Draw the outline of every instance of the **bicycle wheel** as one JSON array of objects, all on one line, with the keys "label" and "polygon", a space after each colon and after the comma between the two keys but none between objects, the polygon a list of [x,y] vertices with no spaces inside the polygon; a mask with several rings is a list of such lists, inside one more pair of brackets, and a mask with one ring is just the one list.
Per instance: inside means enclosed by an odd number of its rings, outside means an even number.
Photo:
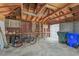
[{"label": "bicycle wheel", "polygon": [[21,41],[18,35],[18,37],[14,36],[15,37],[12,37],[11,43],[13,47],[21,47],[23,44],[22,39]]},{"label": "bicycle wheel", "polygon": [[12,46],[17,48],[18,47],[24,46],[23,45],[23,43],[19,41],[14,44]]},{"label": "bicycle wheel", "polygon": [[29,43],[32,45],[36,43],[37,41],[37,39],[33,37],[31,37],[31,39]]}]

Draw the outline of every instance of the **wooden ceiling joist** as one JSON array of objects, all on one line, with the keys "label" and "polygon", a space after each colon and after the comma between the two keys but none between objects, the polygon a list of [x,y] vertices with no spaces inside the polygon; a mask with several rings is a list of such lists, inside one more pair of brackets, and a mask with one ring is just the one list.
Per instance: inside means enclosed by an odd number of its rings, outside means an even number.
[{"label": "wooden ceiling joist", "polygon": [[[53,21],[57,18],[59,18],[63,16],[67,16],[69,14],[75,13],[79,13],[79,10],[74,10],[76,11],[73,11],[69,13],[59,16],[55,18],[51,19],[51,22],[53,19]],[[68,17],[67,17],[63,19],[59,19],[58,21],[63,20],[61,21],[66,21],[68,18],[68,22],[70,18],[71,20],[71,17],[73,21],[73,18],[74,17],[75,17],[75,18],[79,16],[79,15],[76,16]],[[47,22],[46,21],[46,23],[47,23]]]},{"label": "wooden ceiling joist", "polygon": [[[18,4],[0,4],[0,13],[1,15],[5,15],[6,17],[9,16],[15,15],[16,16],[14,18],[18,17],[17,18],[19,17],[17,16],[21,16],[21,19],[19,18],[21,20],[35,22],[35,23],[48,24],[51,22],[52,23],[56,23],[57,22],[58,23],[63,22],[66,20],[62,20],[68,18],[69,19],[71,19],[67,17],[75,17],[71,14],[74,13],[75,13],[79,12],[78,10],[79,10],[79,9],[73,11],[71,11],[70,12],[69,7],[73,8],[71,7],[78,5],[74,3],[22,3]],[[18,8],[22,8],[21,9],[19,12]],[[21,15],[18,15],[19,14],[21,13]],[[63,15],[62,13],[63,11]],[[18,14],[16,15],[14,14]]]},{"label": "wooden ceiling joist", "polygon": [[59,22],[55,21],[52,22],[52,19],[49,23],[49,24],[53,25],[51,24],[56,24],[68,22],[79,21],[78,18],[79,20],[79,14],[78,16],[70,17],[68,17],[64,19],[61,20],[63,21],[57,21]]},{"label": "wooden ceiling joist", "polygon": [[0,11],[0,13],[10,12],[9,11],[11,10],[8,10],[4,11]]},{"label": "wooden ceiling joist", "polygon": [[[43,23],[43,21],[46,16],[51,14],[52,13],[53,15],[54,11],[53,9],[46,9],[48,10],[44,12],[48,14],[44,15],[44,17],[40,19],[42,20],[38,21],[41,23],[42,21]],[[52,11],[52,12],[51,13],[51,11]]]},{"label": "wooden ceiling joist", "polygon": [[42,22],[44,17],[46,17],[49,13],[49,9],[46,9],[44,13],[44,16],[40,18],[39,22],[41,23]]},{"label": "wooden ceiling joist", "polygon": [[29,4],[27,4],[23,3],[23,8],[22,13],[24,17],[23,18],[26,22],[28,17],[29,16],[26,12],[30,13],[28,12],[29,10]]},{"label": "wooden ceiling joist", "polygon": [[28,10],[23,10],[23,14],[27,15],[30,16],[28,15],[33,16],[38,16],[36,13],[36,4],[34,8],[32,8],[31,12],[29,12],[29,8],[25,8]]},{"label": "wooden ceiling joist", "polygon": [[59,8],[57,7],[53,5],[53,6],[49,4],[47,4],[46,7],[47,8],[54,10],[57,10]]},{"label": "wooden ceiling joist", "polygon": [[[53,18],[50,20],[53,20],[57,18],[62,18],[60,17],[64,16],[64,17],[70,14],[72,15],[74,13],[79,13],[79,12],[78,8],[77,10],[72,11],[63,15],[61,15]],[[74,17],[74,16],[73,15],[73,17]]]},{"label": "wooden ceiling joist", "polygon": [[58,7],[54,5],[48,4],[49,5],[58,9],[60,7]]},{"label": "wooden ceiling joist", "polygon": [[7,5],[9,6],[5,5],[7,6],[0,6],[0,8],[8,8],[17,6],[17,7],[21,5]]},{"label": "wooden ceiling joist", "polygon": [[42,17],[47,10],[46,7],[41,13],[41,14],[36,20],[36,22],[39,22]]},{"label": "wooden ceiling joist", "polygon": [[[42,6],[40,10],[39,8],[40,11],[36,14],[38,15],[39,15],[39,17],[42,12],[46,7],[45,8],[46,5],[46,4]],[[32,20],[32,21],[36,21],[37,16],[36,18],[35,16]]]},{"label": "wooden ceiling joist", "polygon": [[72,11],[66,14],[58,16],[54,18],[51,19],[54,19],[59,18],[63,16],[65,16],[69,14],[75,13],[79,12],[79,10],[74,10],[76,11]]},{"label": "wooden ceiling joist", "polygon": [[21,19],[23,19],[23,12],[22,14],[23,8],[23,4],[21,4]]},{"label": "wooden ceiling joist", "polygon": [[28,4],[28,7],[27,5],[28,8],[24,8],[28,10],[23,10],[23,14],[27,16],[27,20],[30,21],[31,21],[32,17],[37,15],[34,14],[35,8],[35,4],[30,4],[32,3]]},{"label": "wooden ceiling joist", "polygon": [[[31,12],[30,8],[31,8],[30,4],[28,4],[28,12]],[[30,21],[31,15],[28,15],[27,20],[28,21]]]},{"label": "wooden ceiling joist", "polygon": [[16,6],[14,7],[10,10],[8,14],[4,15],[6,16],[10,16],[11,13],[12,15],[12,11],[13,13],[16,9],[22,7],[20,6]]},{"label": "wooden ceiling joist", "polygon": [[66,4],[66,5],[59,9],[54,12],[54,13],[47,16],[42,20],[44,20],[43,23],[46,21],[47,21],[48,18],[52,17],[52,15],[53,15],[57,12],[70,5],[71,4]]}]

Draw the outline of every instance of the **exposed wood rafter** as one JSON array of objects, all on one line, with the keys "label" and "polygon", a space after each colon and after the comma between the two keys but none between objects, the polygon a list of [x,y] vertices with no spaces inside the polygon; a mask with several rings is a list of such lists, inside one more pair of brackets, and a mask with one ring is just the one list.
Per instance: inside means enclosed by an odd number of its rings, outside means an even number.
[{"label": "exposed wood rafter", "polygon": [[[39,15],[40,15],[42,11],[46,8],[46,6],[45,8],[46,4],[42,6],[40,10],[39,8],[40,11],[36,14]],[[34,22],[36,21],[37,17],[35,17],[31,20]]]},{"label": "exposed wood rafter", "polygon": [[[64,16],[64,17],[67,16],[68,14],[79,13],[79,10],[77,9],[77,10],[72,11],[63,15],[61,15],[51,19],[51,21],[57,18],[59,18],[61,17]],[[75,17],[75,16],[72,16]],[[67,18],[69,18],[67,17]],[[74,20],[72,19],[72,20]],[[72,17],[71,17],[72,18]]]},{"label": "exposed wood rafter", "polygon": [[7,5],[9,6],[5,5],[7,6],[0,6],[0,8],[8,8],[15,7],[15,6],[19,7],[21,5]]},{"label": "exposed wood rafter", "polygon": [[4,16],[10,16],[13,11],[14,13],[15,9],[20,8],[22,7],[20,6],[14,6],[14,7],[10,9],[9,13]]},{"label": "exposed wood rafter", "polygon": [[41,13],[41,14],[38,18],[37,16],[36,22],[39,22],[42,17],[47,10],[46,7]]},{"label": "exposed wood rafter", "polygon": [[70,5],[71,4],[67,4],[61,8],[56,10],[53,14],[52,13],[44,18],[43,21],[44,19],[43,23],[48,20],[48,18],[52,17],[52,14],[53,15],[57,12]]}]

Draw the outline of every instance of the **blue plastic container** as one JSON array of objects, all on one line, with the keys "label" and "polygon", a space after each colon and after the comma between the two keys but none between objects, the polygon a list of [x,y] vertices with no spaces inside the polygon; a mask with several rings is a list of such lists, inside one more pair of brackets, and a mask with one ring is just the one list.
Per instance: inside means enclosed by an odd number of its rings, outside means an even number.
[{"label": "blue plastic container", "polygon": [[71,47],[78,47],[79,45],[79,34],[75,33],[67,33],[67,44]]}]

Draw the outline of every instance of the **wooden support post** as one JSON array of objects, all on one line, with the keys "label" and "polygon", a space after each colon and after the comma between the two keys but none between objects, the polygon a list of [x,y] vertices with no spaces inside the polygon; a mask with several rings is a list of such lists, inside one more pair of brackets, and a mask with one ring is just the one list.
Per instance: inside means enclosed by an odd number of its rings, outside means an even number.
[{"label": "wooden support post", "polygon": [[50,38],[50,25],[48,25],[48,35]]}]

